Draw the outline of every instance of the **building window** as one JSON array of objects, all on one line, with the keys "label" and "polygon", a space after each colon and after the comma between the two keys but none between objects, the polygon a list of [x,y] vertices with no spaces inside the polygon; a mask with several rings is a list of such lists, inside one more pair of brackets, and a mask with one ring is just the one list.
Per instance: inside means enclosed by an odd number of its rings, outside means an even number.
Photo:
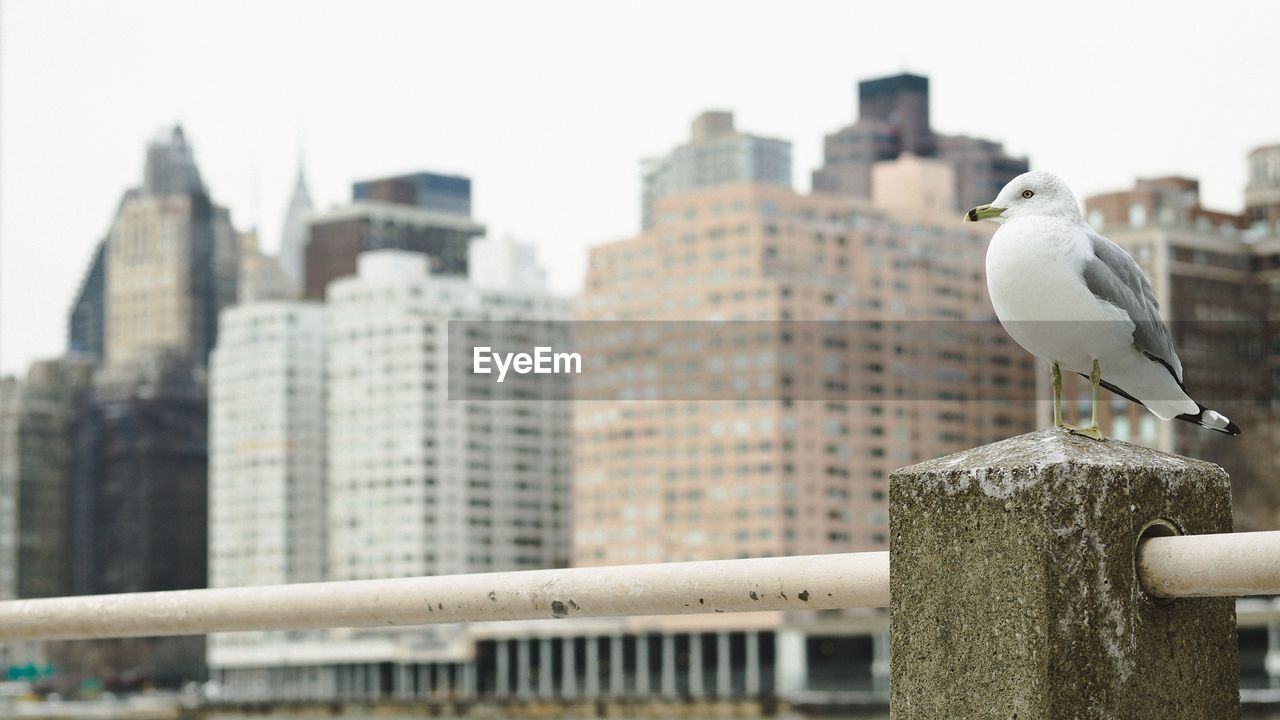
[{"label": "building window", "polygon": [[1135,203],[1130,206],[1129,211],[1129,225],[1134,228],[1140,228],[1145,227],[1147,220],[1147,208],[1143,205]]}]

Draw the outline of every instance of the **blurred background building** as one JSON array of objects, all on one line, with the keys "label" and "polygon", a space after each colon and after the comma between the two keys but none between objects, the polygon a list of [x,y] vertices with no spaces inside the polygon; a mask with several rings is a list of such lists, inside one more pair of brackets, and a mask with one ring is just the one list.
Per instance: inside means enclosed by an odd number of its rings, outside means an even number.
[{"label": "blurred background building", "polygon": [[824,146],[824,164],[811,174],[814,193],[832,193],[867,199],[873,198],[873,168],[876,163],[910,155],[939,159],[950,165],[954,172],[953,211],[959,212],[990,201],[1008,181],[1029,169],[1028,159],[1009,156],[999,142],[965,136],[952,136],[935,133],[930,124],[929,82],[927,77],[905,73],[860,81],[858,85],[858,118],[854,123],[826,136]]},{"label": "blurred background building", "polygon": [[[1091,225],[1127,250],[1144,270],[1169,325],[1183,366],[1185,384],[1200,402],[1229,415],[1243,430],[1241,437],[1227,439],[1183,422],[1162,423],[1144,409],[1124,399],[1104,393],[1100,410],[1108,436],[1215,462],[1231,474],[1237,530],[1271,529],[1280,519],[1280,493],[1270,475],[1280,460],[1274,394],[1280,373],[1272,374],[1274,343],[1271,319],[1275,298],[1280,298],[1280,241],[1256,222],[1252,231],[1248,216],[1207,209],[1201,205],[1198,180],[1182,177],[1139,178],[1131,189],[1086,197],[1085,214]],[[1069,385],[1074,413],[1079,418],[1089,413],[1087,383],[1073,377]],[[1259,154],[1250,153],[1251,167]]]},{"label": "blurred background building", "polygon": [[354,183],[351,204],[309,215],[305,262],[304,297],[317,300],[323,299],[328,284],[338,278],[356,273],[358,255],[371,250],[398,249],[427,255],[432,274],[466,277],[470,241],[484,233],[484,227],[470,217],[470,182],[469,178],[422,172],[415,174]]},{"label": "blurred background building", "polygon": [[748,134],[736,130],[733,112],[724,111],[705,111],[692,121],[689,141],[663,156],[645,159],[641,164],[642,201],[641,206],[642,229],[652,228],[654,221],[654,204],[657,199],[704,187],[737,183],[761,183],[792,187],[791,143],[787,141]]},{"label": "blurred background building", "polygon": [[[885,549],[888,473],[903,465],[1021,433],[1049,420],[1046,374],[994,324],[983,275],[990,225],[961,224],[961,210],[988,201],[1028,164],[993,140],[939,134],[930,125],[928,78],[904,74],[861,81],[857,121],[829,135],[810,195],[792,189],[791,143],[739,131],[730,111],[707,111],[694,119],[688,142],[642,164],[642,231],[592,248],[582,294],[572,304],[551,294],[533,244],[486,234],[472,214],[471,178],[425,171],[355,182],[346,204],[317,211],[299,162],[278,256],[262,250],[256,229],[237,231],[203,181],[183,129],[168,128],[148,144],[142,184],[127,191],[86,269],[68,318],[68,357],[34,364],[25,379],[0,379],[0,598],[136,591]],[[210,639],[176,638],[3,646],[0,664],[53,663],[68,680],[94,676],[122,689],[210,676],[226,700],[447,699],[634,701],[716,698],[830,707],[880,702],[888,685],[884,616],[849,612],[591,620],[417,628],[223,634]],[[1203,208],[1195,179],[1164,176],[1086,199],[1086,217],[1142,264],[1174,329],[1190,389],[1244,426],[1244,437],[1230,439],[1158,420],[1122,399],[1103,396],[1104,429],[1114,437],[1213,460],[1232,472],[1240,530],[1276,527],[1280,496],[1268,473],[1280,460],[1274,394],[1280,355],[1269,322],[1280,306],[1280,150],[1269,145],[1253,150],[1242,216]],[[518,349],[569,344],[609,363],[609,371],[578,385],[571,407],[561,386],[541,378],[509,378],[502,387],[468,372],[472,345]],[[1087,386],[1073,378],[1067,388],[1069,416],[1088,413]]]}]

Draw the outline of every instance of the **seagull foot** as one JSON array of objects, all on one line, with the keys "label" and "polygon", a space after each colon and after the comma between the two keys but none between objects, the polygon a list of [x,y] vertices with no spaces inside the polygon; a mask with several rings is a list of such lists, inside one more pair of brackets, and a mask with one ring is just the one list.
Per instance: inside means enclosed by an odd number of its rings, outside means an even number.
[{"label": "seagull foot", "polygon": [[1065,429],[1070,433],[1087,437],[1097,441],[1104,441],[1105,437],[1097,425],[1093,425],[1086,427],[1076,426],[1064,423],[1061,423],[1058,427]]}]

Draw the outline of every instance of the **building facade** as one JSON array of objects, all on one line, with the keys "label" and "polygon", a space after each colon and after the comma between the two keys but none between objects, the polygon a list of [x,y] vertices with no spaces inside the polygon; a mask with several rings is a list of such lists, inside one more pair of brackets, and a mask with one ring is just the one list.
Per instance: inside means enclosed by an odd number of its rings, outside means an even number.
[{"label": "building facade", "polygon": [[[325,577],[325,501],[326,429],[324,355],[324,308],[321,304],[295,301],[243,303],[222,313],[219,345],[211,356],[209,396],[209,587],[228,587],[322,581]],[[251,648],[281,642],[296,632],[219,633],[209,637],[209,657],[216,662],[221,649]]]},{"label": "building facade", "polygon": [[226,209],[213,203],[201,179],[192,150],[180,126],[154,139],[148,147],[143,185],[125,194],[107,237],[105,255],[105,362],[120,366],[138,360],[142,354],[163,348],[201,366],[216,343],[217,316],[221,308],[235,302],[238,271],[237,240]]},{"label": "building facade", "polygon": [[304,296],[308,299],[323,300],[328,284],[337,278],[356,274],[357,256],[364,252],[387,249],[411,251],[428,256],[432,274],[467,277],[468,249],[472,239],[484,234],[484,227],[470,218],[470,180],[419,172],[415,175],[356,183],[353,190],[353,201],[350,205],[311,215],[305,252],[305,271]]},{"label": "building facade", "polygon": [[[1130,252],[1149,279],[1183,364],[1184,382],[1193,398],[1229,416],[1243,429],[1241,437],[1228,437],[1181,422],[1163,423],[1144,409],[1124,399],[1103,393],[1102,426],[1109,436],[1215,462],[1231,474],[1238,530],[1264,530],[1280,526],[1280,494],[1271,478],[1271,470],[1280,458],[1273,393],[1279,375],[1270,375],[1275,355],[1270,321],[1280,286],[1280,240],[1246,233],[1244,216],[1207,209],[1200,204],[1198,181],[1185,177],[1139,179],[1131,189],[1086,197],[1086,216],[1093,227]],[[1068,386],[1069,409],[1078,419],[1089,412],[1087,383],[1072,377]]]},{"label": "building facade", "polygon": [[[326,580],[349,580],[562,567],[569,562],[570,427],[568,405],[539,378],[496,385],[491,378],[470,374],[470,344],[514,342],[526,347],[563,342],[563,325],[545,322],[567,318],[567,303],[540,290],[479,288],[463,278],[430,274],[430,258],[422,253],[388,250],[361,254],[357,274],[332,283],[324,313],[325,388],[322,393],[296,388],[308,404],[324,397],[326,434],[324,503]],[[339,697],[343,689],[436,662],[446,666],[434,682],[464,684],[461,655],[468,651],[463,629],[455,625],[397,629],[354,629],[271,637],[214,639],[208,657],[213,676],[229,696],[285,697],[308,688]],[[282,473],[262,457],[260,425],[269,441],[287,395],[284,366],[267,364],[265,379],[257,364],[283,354],[284,335],[259,325],[255,352],[249,344],[253,318],[270,317],[282,334],[281,311],[248,307],[229,313],[228,333],[242,342],[216,354],[214,400],[240,409],[236,418],[215,413],[215,453],[233,453],[236,446],[220,444],[239,436],[244,452],[259,458],[259,485],[279,486]],[[272,523],[251,520],[246,498],[224,516],[215,493],[214,553],[237,547],[241,557],[226,556],[229,572],[254,551],[247,539],[236,537],[238,522]],[[238,485],[252,480],[227,468]],[[309,542],[299,536],[280,539],[288,544]],[[242,358],[233,374],[229,357]],[[311,376],[299,369],[294,379]]]},{"label": "building facade", "polygon": [[105,354],[105,252],[106,244],[105,240],[97,244],[93,256],[82,280],[68,318],[68,353],[87,357],[99,364],[103,362]]},{"label": "building facade", "polygon": [[1280,235],[1280,144],[1256,147],[1248,154],[1248,180],[1245,192],[1245,221],[1251,225],[1257,225],[1264,235]]},{"label": "building facade", "polygon": [[812,187],[815,192],[844,195],[864,199],[873,198],[872,171],[875,164],[908,155],[941,159],[954,169],[954,211],[961,211],[990,201],[1007,182],[1030,168],[1027,159],[1010,157],[999,143],[979,138],[941,135],[932,130],[929,113],[929,82],[926,77],[906,73],[861,81],[858,87],[859,115],[854,123],[826,136],[824,144],[824,165],[813,172]]},{"label": "building facade", "polygon": [[[586,332],[599,332],[591,351],[616,367],[575,402],[574,565],[597,565],[876,550],[887,547],[887,475],[896,467],[1031,430],[1034,419],[1032,363],[996,326],[986,295],[982,261],[991,229],[925,209],[886,210],[851,198],[819,194],[808,196],[771,185],[738,185],[700,190],[658,201],[659,225],[635,238],[595,247],[575,315]],[[657,321],[678,321],[670,337],[646,343],[638,340]]]},{"label": "building facade", "polygon": [[659,198],[700,188],[718,185],[755,182],[791,187],[792,179],[791,144],[786,141],[739,132],[735,126],[733,113],[722,111],[706,111],[692,121],[690,140],[663,156],[643,160],[641,168],[642,196],[641,208],[642,228],[651,228],[656,221],[653,215],[655,201]]}]

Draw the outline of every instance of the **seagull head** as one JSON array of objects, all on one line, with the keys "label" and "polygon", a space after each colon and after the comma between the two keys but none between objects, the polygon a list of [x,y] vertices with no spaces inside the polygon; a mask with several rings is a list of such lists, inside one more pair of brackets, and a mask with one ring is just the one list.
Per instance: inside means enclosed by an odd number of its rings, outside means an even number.
[{"label": "seagull head", "polygon": [[1011,219],[1028,216],[1045,216],[1071,218],[1080,218],[1080,212],[1078,202],[1069,187],[1058,177],[1045,171],[1033,171],[1017,176],[1006,185],[991,204],[975,207],[967,213],[966,220],[974,222],[986,219],[1001,223]]}]

